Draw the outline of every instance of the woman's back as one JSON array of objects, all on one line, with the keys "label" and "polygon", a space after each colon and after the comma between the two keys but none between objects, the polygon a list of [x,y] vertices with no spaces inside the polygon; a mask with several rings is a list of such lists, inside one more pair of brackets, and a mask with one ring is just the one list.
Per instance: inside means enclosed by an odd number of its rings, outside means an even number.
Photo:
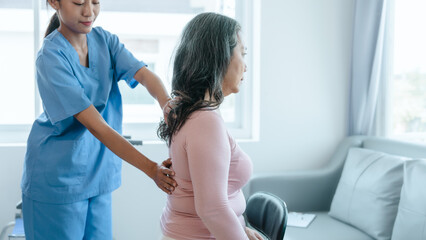
[{"label": "woman's back", "polygon": [[168,196],[168,200],[161,219],[161,224],[163,231],[167,236],[178,239],[205,239],[220,238],[224,236],[229,239],[241,239],[241,230],[244,234],[244,219],[242,215],[245,209],[245,199],[241,189],[249,180],[252,170],[252,165],[249,157],[241,150],[232,137],[228,134],[221,116],[213,110],[200,110],[193,113],[178,132],[174,135],[170,147],[170,155],[173,163],[172,167],[175,172],[175,176],[178,186],[172,195]]}]

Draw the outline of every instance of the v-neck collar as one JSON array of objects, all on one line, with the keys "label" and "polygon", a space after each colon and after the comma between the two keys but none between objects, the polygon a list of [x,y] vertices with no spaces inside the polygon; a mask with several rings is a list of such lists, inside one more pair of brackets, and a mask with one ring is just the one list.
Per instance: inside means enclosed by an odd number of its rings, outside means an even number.
[{"label": "v-neck collar", "polygon": [[66,38],[63,34],[56,29],[57,33],[61,36],[62,40],[65,41],[69,48],[68,51],[77,63],[77,65],[86,70],[92,70],[94,67],[94,63],[93,59],[94,55],[92,53],[93,48],[92,47],[92,42],[90,38],[90,31],[87,35],[86,33],[86,37],[88,56],[88,67],[81,65],[80,62],[79,56],[77,52],[70,42]]}]

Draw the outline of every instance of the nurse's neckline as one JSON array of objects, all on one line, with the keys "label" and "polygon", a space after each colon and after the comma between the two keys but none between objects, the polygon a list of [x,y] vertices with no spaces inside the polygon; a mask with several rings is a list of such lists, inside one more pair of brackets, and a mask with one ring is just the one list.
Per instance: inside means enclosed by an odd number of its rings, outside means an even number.
[{"label": "nurse's neckline", "polygon": [[89,34],[85,34],[85,44],[81,44],[86,48],[81,50],[86,51],[85,55],[86,55],[85,64],[81,61],[83,60],[84,62],[84,59],[81,59],[79,54],[78,47],[74,46],[68,38],[58,29],[56,29],[57,31],[63,38],[72,48],[74,50],[71,50],[73,53],[77,58],[76,60],[78,61],[80,66],[86,68],[86,69],[90,69],[92,66],[90,59],[90,51],[89,42],[90,42],[89,38]]}]

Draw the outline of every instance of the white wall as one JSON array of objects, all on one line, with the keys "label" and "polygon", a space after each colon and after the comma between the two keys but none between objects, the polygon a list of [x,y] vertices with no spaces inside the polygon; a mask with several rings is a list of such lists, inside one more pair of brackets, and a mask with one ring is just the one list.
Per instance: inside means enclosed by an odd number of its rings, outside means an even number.
[{"label": "white wall", "polygon": [[[261,8],[261,78],[260,141],[239,144],[252,157],[255,173],[274,173],[294,169],[316,168],[326,163],[339,141],[346,135],[347,126],[348,86],[350,74],[350,65],[354,0],[300,0],[296,1],[286,0],[263,0]],[[160,232],[158,222],[166,196],[160,192],[152,181],[124,162],[122,187],[113,193],[113,229],[115,238],[119,240],[134,239],[158,239]],[[0,228],[13,218],[15,204],[20,198],[19,186],[25,147],[0,147]],[[139,149],[153,160],[162,161],[167,155],[165,145],[145,145]]]},{"label": "white wall", "polygon": [[261,71],[261,125],[260,134],[261,142],[246,148],[255,161],[255,168],[257,172],[277,172],[288,169],[314,168],[323,165],[329,158],[336,144],[345,136],[347,129],[347,113],[351,55],[354,0],[299,0],[295,1],[287,0],[263,0],[262,4]]}]

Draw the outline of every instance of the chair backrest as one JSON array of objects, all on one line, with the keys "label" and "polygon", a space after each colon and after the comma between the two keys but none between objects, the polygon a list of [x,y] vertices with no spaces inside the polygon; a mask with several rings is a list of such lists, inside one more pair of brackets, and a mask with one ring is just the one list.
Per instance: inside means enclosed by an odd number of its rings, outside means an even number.
[{"label": "chair backrest", "polygon": [[278,197],[270,193],[264,192],[257,192],[251,195],[247,201],[246,211],[245,214],[248,225],[254,228],[266,236],[271,240],[282,240],[284,236],[287,224],[287,220],[288,214],[287,207],[284,201]]}]

